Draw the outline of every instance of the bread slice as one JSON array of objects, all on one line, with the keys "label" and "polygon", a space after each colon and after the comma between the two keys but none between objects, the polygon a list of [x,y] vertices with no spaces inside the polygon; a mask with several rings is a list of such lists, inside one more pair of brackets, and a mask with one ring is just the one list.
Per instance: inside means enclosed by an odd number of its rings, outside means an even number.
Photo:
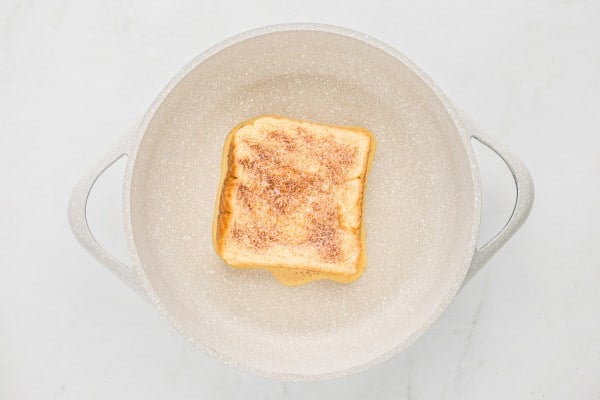
[{"label": "bread slice", "polygon": [[325,125],[273,116],[262,116],[240,124],[230,132],[224,146],[221,183],[213,229],[214,243],[218,255],[229,265],[239,268],[263,268],[271,271],[276,278],[286,285],[297,285],[320,279],[330,279],[342,282],[351,282],[360,276],[366,263],[362,211],[365,182],[374,147],[374,136],[366,129]]}]

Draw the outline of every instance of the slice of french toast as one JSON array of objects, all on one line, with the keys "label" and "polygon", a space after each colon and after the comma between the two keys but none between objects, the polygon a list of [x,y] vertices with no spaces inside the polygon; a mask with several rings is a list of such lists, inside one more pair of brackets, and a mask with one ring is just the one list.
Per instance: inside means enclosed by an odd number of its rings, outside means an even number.
[{"label": "slice of french toast", "polygon": [[262,116],[240,124],[229,133],[224,147],[221,182],[213,230],[215,248],[219,256],[229,265],[239,268],[268,268],[283,284],[296,285],[319,279],[331,279],[343,282],[351,282],[360,276],[366,263],[362,217],[365,182],[374,147],[374,136],[366,129],[325,125],[273,116]]}]

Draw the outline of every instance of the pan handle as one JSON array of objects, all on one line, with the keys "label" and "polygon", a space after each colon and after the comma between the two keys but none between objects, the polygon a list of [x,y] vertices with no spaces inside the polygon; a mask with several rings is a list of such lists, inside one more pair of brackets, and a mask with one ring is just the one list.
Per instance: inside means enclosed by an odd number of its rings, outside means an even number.
[{"label": "pan handle", "polygon": [[471,265],[463,283],[463,286],[469,281],[516,232],[523,224],[527,218],[531,210],[534,199],[534,186],[532,178],[528,170],[523,162],[509,152],[494,143],[483,135],[477,125],[470,121],[466,120],[472,138],[475,139],[496,153],[504,162],[510,171],[514,180],[516,187],[516,198],[514,207],[511,216],[503,228],[491,239],[486,244],[475,250]]},{"label": "pan handle", "polygon": [[121,158],[129,154],[131,143],[131,135],[126,135],[109,150],[101,160],[88,171],[75,187],[70,198],[68,214],[70,227],[74,235],[82,246],[108,269],[135,291],[145,297],[144,291],[140,281],[134,268],[122,262],[110,254],[99,244],[89,228],[86,211],[87,211],[87,203],[90,192],[98,178],[110,167]]}]

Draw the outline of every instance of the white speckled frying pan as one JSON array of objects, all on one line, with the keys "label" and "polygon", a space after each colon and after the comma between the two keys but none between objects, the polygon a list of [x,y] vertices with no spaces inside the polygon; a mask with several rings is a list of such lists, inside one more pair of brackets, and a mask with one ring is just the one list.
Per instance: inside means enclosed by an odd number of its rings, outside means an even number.
[{"label": "white speckled frying pan", "polygon": [[[183,69],[160,94],[135,131],[123,138],[77,186],[70,203],[70,224],[82,245],[129,285],[152,302],[180,332],[202,348],[227,363],[265,376],[300,380],[323,379],[359,371],[388,358],[410,345],[439,317],[462,286],[510,238],[526,219],[533,202],[533,186],[529,173],[520,161],[495,147],[461,117],[429,78],[396,50],[370,37],[341,28],[306,23],[262,28],[231,38],[199,56]],[[323,280],[299,287],[282,286],[265,270],[236,270],[223,264],[212,249],[211,230],[216,193],[219,182],[221,152],[226,133],[240,122],[262,114],[275,114],[322,123],[366,127],[376,135],[377,147],[367,187],[364,218],[368,261],[364,276],[348,285]],[[99,174],[124,155],[128,158],[124,188],[123,211],[132,264],[124,265],[101,248],[88,228],[85,209],[88,195]],[[508,223],[489,243],[476,250],[481,207],[479,175],[470,142],[473,137],[497,152],[514,175],[518,195],[514,211]]]}]

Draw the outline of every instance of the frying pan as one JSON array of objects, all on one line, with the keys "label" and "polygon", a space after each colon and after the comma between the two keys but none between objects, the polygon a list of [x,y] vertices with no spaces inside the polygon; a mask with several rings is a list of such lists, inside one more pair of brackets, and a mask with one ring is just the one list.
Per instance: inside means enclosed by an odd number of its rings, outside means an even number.
[{"label": "frying pan", "polygon": [[[357,372],[394,355],[414,342],[442,313],[460,289],[521,226],[533,205],[533,183],[527,170],[518,159],[494,145],[452,105],[429,78],[395,49],[363,34],[337,27],[311,24],[290,24],[261,28],[230,38],[194,59],[164,88],[134,131],[124,136],[77,185],[71,198],[69,217],[73,232],[82,245],[128,285],[151,302],[187,338],[222,361],[260,375],[282,379],[318,380]],[[266,270],[236,270],[223,264],[212,248],[211,228],[224,139],[230,129],[240,122],[265,113],[329,124],[366,127],[376,135],[377,147],[365,195],[364,223],[366,230],[367,267],[362,277],[351,285],[322,280],[298,287],[281,286]],[[86,201],[95,180],[120,157],[128,157],[123,187],[123,220],[132,262],[126,266],[98,245],[86,222]],[[514,211],[505,227],[485,245],[476,249],[481,207],[480,177],[470,140],[478,140],[502,157],[513,176],[518,191]]]}]

